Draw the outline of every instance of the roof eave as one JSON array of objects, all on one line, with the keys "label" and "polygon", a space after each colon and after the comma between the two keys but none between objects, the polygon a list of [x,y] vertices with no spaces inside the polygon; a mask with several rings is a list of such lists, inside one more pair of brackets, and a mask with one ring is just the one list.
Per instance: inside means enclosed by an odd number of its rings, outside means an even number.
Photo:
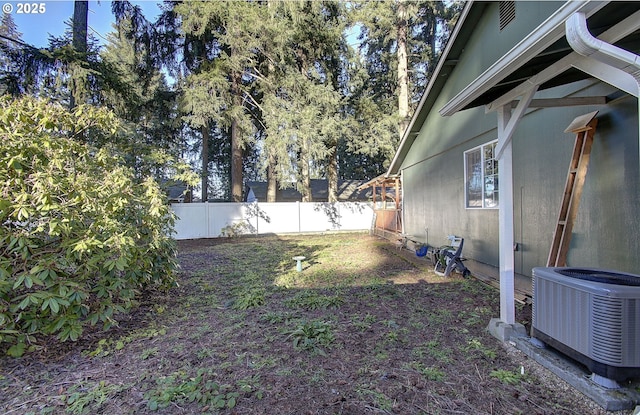
[{"label": "roof eave", "polygon": [[473,81],[446,104],[439,111],[442,116],[450,116],[461,110],[509,75],[529,61],[539,53],[564,36],[564,22],[576,12],[583,12],[589,17],[605,6],[609,1],[588,2],[568,1],[553,14]]}]

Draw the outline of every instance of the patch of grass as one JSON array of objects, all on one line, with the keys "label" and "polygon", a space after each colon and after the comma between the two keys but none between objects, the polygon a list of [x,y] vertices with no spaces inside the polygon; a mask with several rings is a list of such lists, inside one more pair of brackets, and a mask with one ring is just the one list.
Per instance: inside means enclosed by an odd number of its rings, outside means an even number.
[{"label": "patch of grass", "polygon": [[261,316],[260,320],[272,324],[288,323],[293,317],[292,313],[288,312],[278,311],[269,311]]},{"label": "patch of grass", "polygon": [[460,291],[468,293],[474,295],[478,295],[487,290],[487,286],[483,283],[475,279],[471,278],[466,278],[460,282]]},{"label": "patch of grass", "polygon": [[252,354],[247,360],[246,366],[258,370],[264,368],[272,368],[278,365],[279,358],[271,355]]},{"label": "patch of grass", "polygon": [[423,345],[415,348],[412,351],[412,355],[420,359],[425,359],[426,357],[430,357],[443,364],[447,364],[451,363],[451,359],[450,355],[451,351],[445,348],[436,340],[430,340]]},{"label": "patch of grass", "polygon": [[199,360],[202,360],[210,358],[215,356],[216,354],[214,350],[207,348],[202,348],[197,350],[196,355]]},{"label": "patch of grass", "polygon": [[253,394],[254,397],[259,400],[263,398],[263,392],[260,387],[260,375],[253,375],[239,380],[236,382],[237,386],[242,393],[247,394]]},{"label": "patch of grass", "polygon": [[489,316],[494,312],[488,307],[475,307],[471,310],[463,310],[458,313],[458,318],[464,325],[469,327],[481,325],[485,323],[490,318]]},{"label": "patch of grass", "polygon": [[249,287],[237,291],[234,303],[233,304],[233,308],[241,310],[246,310],[252,308],[258,307],[264,305],[265,301],[265,290],[262,288]]},{"label": "patch of grass", "polygon": [[90,389],[80,386],[73,386],[66,395],[60,397],[66,407],[65,412],[77,415],[87,413],[98,413],[105,403],[116,394],[128,388],[130,385],[119,385],[109,384],[105,381],[101,381]]},{"label": "patch of grass", "polygon": [[486,346],[477,338],[473,338],[467,342],[467,345],[462,348],[462,350],[469,353],[468,359],[472,359],[474,356],[474,352],[479,353],[483,356],[489,359],[495,359],[497,355],[496,351]]},{"label": "patch of grass", "polygon": [[363,332],[368,330],[372,328],[372,326],[376,321],[376,317],[368,313],[363,317],[356,315],[352,317],[352,322],[353,326]]},{"label": "patch of grass", "polygon": [[385,413],[389,413],[393,408],[394,404],[394,400],[389,397],[383,393],[377,390],[373,389],[364,388],[362,389],[358,389],[358,394],[364,399],[370,401],[373,407]]},{"label": "patch of grass", "polygon": [[340,296],[334,295],[336,296],[320,295],[317,291],[309,290],[305,290],[298,293],[291,298],[285,300],[284,304],[290,308],[299,308],[307,310],[311,310],[333,308],[338,308],[344,303],[344,299]]},{"label": "patch of grass", "polygon": [[143,360],[145,360],[153,356],[156,356],[158,353],[158,347],[154,347],[152,348],[146,349],[141,352],[140,358]]},{"label": "patch of grass", "polygon": [[126,336],[124,336],[114,340],[105,338],[100,340],[94,350],[86,350],[82,353],[90,357],[105,357],[116,351],[122,350],[128,344],[139,339],[151,339],[159,336],[163,336],[167,333],[165,328],[150,328],[146,329],[137,330]]},{"label": "patch of grass", "polygon": [[414,362],[416,361],[410,363],[410,368],[416,371],[422,375],[426,380],[441,382],[445,381],[446,375],[444,371],[439,368],[431,366],[427,366],[420,362]]},{"label": "patch of grass", "polygon": [[437,310],[432,310],[428,313],[427,318],[428,322],[433,325],[445,325],[450,323],[453,318],[453,314],[451,310],[445,309],[441,309]]},{"label": "patch of grass", "polygon": [[385,341],[388,342],[392,342],[390,343],[397,342],[399,339],[399,335],[397,331],[389,331],[391,332],[387,332],[385,336]]}]

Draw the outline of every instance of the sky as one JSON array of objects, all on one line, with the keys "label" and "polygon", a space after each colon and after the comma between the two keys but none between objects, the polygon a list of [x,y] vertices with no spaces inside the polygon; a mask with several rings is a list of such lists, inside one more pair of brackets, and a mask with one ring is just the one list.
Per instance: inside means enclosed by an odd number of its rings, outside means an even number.
[{"label": "sky", "polygon": [[[73,0],[23,1],[1,0],[3,13],[10,12],[22,35],[22,41],[39,48],[48,46],[49,35],[62,36],[67,28],[66,22],[70,22],[73,14],[74,4]],[[114,19],[111,9],[111,0],[89,0],[89,8],[88,23],[90,28],[89,32],[99,39],[101,43],[105,43],[106,34],[113,31],[112,26]],[[152,22],[160,12],[158,5],[162,1],[154,0],[144,0],[142,1],[131,1],[132,5],[140,5],[146,18]]]}]

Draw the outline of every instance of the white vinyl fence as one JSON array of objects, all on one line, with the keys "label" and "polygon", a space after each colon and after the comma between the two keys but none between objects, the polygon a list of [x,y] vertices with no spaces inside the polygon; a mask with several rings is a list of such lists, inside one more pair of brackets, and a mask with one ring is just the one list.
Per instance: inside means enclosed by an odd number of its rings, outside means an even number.
[{"label": "white vinyl fence", "polygon": [[371,229],[374,214],[371,204],[362,202],[343,202],[333,203],[297,202],[255,203],[185,203],[173,204],[172,207],[178,218],[176,222],[176,239],[190,239],[211,238],[236,234],[269,234],[338,231],[354,231]]}]

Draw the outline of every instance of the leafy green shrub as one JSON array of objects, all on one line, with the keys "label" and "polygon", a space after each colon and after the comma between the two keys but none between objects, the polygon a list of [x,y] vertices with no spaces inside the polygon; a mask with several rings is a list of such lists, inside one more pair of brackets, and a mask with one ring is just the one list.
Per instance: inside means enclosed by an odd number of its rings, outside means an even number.
[{"label": "leafy green shrub", "polygon": [[150,390],[147,394],[148,401],[147,406],[150,410],[154,411],[165,408],[173,402],[183,404],[196,402],[204,406],[217,409],[229,408],[230,409],[234,408],[240,395],[238,392],[233,391],[231,385],[224,385],[216,383],[212,378],[214,374],[204,369],[198,369],[196,377],[189,377],[185,372],[176,372],[169,376],[163,377],[159,377],[156,381],[157,387]]},{"label": "leafy green shrub", "polygon": [[236,295],[235,301],[233,307],[240,310],[247,310],[251,308],[259,307],[265,303],[265,289],[258,287],[249,287],[239,291]]},{"label": "leafy green shrub", "polygon": [[58,105],[25,97],[19,100],[0,99],[0,136],[2,140],[0,155],[0,347],[7,347],[10,355],[18,356],[41,337],[55,334],[60,341],[77,340],[86,326],[102,323],[105,330],[115,323],[114,315],[131,309],[140,290],[149,286],[167,287],[174,283],[175,243],[171,236],[174,218],[157,183],[151,178],[136,180],[132,171],[105,149],[96,150],[80,142],[80,136],[85,141],[94,136],[107,136],[117,133],[117,122],[111,112],[84,105],[71,112]]},{"label": "leafy green shrub", "polygon": [[314,352],[325,356],[326,354],[322,348],[323,347],[329,347],[334,340],[334,336],[329,322],[324,321],[315,320],[308,322],[303,322],[299,324],[292,330],[290,330],[288,338],[293,338],[293,345],[296,350],[305,350]]}]

